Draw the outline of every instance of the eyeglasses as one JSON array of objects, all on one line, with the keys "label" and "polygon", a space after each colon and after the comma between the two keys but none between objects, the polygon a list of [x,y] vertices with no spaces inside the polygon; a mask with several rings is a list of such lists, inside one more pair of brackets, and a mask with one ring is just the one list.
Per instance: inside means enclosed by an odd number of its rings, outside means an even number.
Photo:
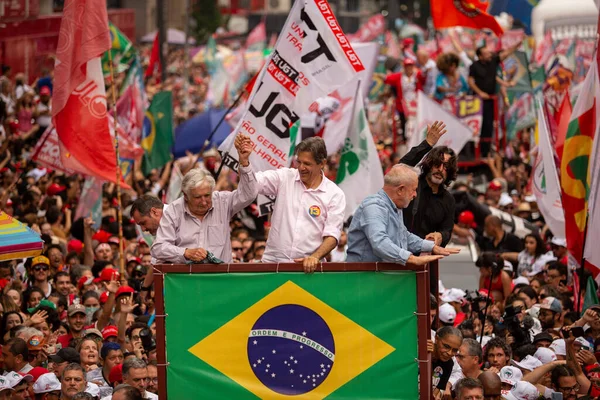
[{"label": "eyeglasses", "polygon": [[233,247],[232,250],[235,251],[242,251],[243,249],[243,247]]},{"label": "eyeglasses", "polygon": [[49,267],[47,266],[36,266],[32,269],[36,272],[43,271],[41,270],[45,271],[48,271],[49,269]]},{"label": "eyeglasses", "polygon": [[559,391],[568,393],[569,392],[578,392],[580,388],[580,385],[578,384],[575,385],[570,387],[559,387],[558,389]]},{"label": "eyeglasses", "polygon": [[560,275],[552,274],[549,273],[545,276],[549,279],[555,279],[560,277]]},{"label": "eyeglasses", "polygon": [[451,166],[451,163],[449,162],[444,162],[440,161],[434,164],[435,167],[443,167],[447,172]]}]

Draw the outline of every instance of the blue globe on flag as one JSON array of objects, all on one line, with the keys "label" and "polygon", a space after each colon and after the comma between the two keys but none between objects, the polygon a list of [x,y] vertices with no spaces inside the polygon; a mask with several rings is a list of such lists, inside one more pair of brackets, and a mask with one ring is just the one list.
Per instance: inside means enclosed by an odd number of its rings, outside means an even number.
[{"label": "blue globe on flag", "polygon": [[294,304],[285,304],[270,309],[258,318],[249,334],[248,343],[248,360],[255,375],[266,387],[278,393],[286,395],[297,395],[309,392],[322,384],[331,371],[335,357],[335,345],[333,335],[325,320],[314,311],[306,307]]}]

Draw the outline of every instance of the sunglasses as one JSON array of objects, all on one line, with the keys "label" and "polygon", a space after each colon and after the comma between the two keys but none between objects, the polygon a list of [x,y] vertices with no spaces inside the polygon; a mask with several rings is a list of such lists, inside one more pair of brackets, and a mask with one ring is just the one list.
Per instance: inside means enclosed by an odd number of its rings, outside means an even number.
[{"label": "sunglasses", "polygon": [[235,251],[239,251],[243,250],[243,247],[233,247],[232,250]]},{"label": "sunglasses", "polygon": [[42,271],[48,271],[49,269],[49,267],[47,266],[36,266],[32,269],[37,272]]}]

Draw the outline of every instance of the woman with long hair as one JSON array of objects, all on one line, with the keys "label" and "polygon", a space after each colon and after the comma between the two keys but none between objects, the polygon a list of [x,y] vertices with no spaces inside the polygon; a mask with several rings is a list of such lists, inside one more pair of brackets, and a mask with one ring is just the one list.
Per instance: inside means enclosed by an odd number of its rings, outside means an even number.
[{"label": "woman with long hair", "polygon": [[[524,248],[520,253],[513,252],[503,253],[501,257],[505,260],[518,263],[517,272],[517,276],[528,276],[532,271],[536,270],[548,261],[547,257],[544,257],[547,252],[547,249],[545,243],[539,235],[532,233],[525,236],[524,242],[525,244]],[[541,265],[534,269],[534,266],[541,262]]]},{"label": "woman with long hair", "polygon": [[459,57],[454,53],[446,53],[440,55],[437,60],[437,67],[440,72],[437,76],[434,98],[439,101],[449,97],[460,97],[467,94],[468,90],[467,82],[458,69],[460,61]]}]

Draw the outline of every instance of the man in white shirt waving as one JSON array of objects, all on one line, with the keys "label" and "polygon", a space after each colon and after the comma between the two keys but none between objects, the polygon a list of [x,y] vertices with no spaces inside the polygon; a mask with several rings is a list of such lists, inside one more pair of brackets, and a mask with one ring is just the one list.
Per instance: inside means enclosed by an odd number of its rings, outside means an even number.
[{"label": "man in white shirt waving", "polygon": [[281,168],[277,170],[256,173],[260,194],[277,197],[273,209],[271,227],[262,262],[302,262],[306,273],[314,272],[320,261],[336,247],[343,227],[345,203],[345,196],[342,190],[325,176],[323,171],[326,164],[327,152],[323,139],[319,137],[312,137],[302,141],[296,148],[298,168]]}]

